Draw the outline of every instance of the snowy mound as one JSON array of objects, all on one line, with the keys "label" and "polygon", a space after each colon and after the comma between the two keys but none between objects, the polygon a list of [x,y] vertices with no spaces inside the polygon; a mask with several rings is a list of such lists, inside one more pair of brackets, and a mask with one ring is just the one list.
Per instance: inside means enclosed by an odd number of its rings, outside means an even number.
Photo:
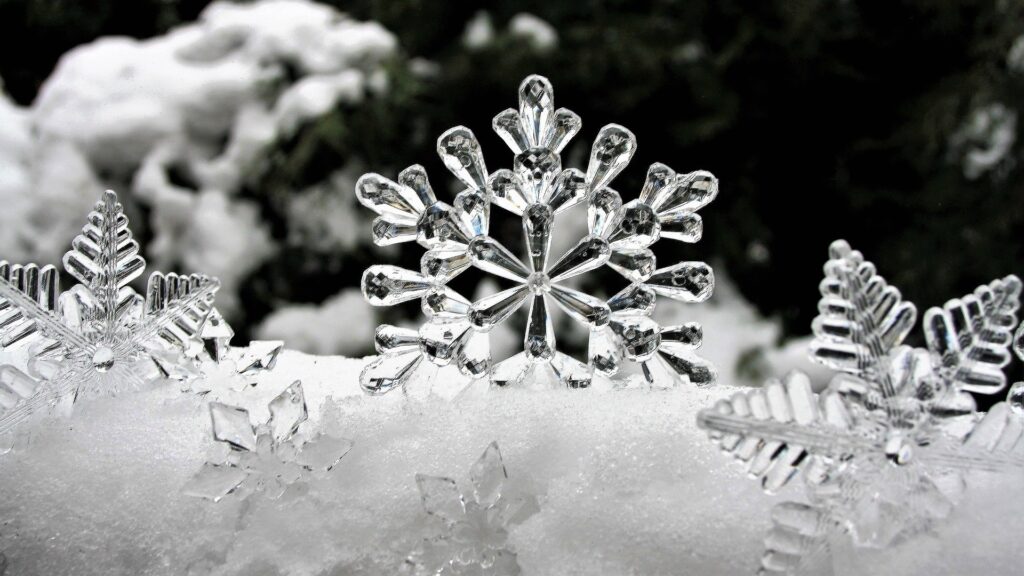
[{"label": "snowy mound", "polygon": [[[30,443],[3,457],[0,545],[9,562],[7,574],[77,575],[206,574],[314,575],[401,574],[406,556],[423,540],[439,533],[438,521],[424,512],[414,477],[417,473],[462,479],[490,441],[499,442],[512,489],[537,496],[540,511],[509,532],[523,574],[665,574],[752,574],[757,567],[772,505],[782,497],[799,497],[801,490],[789,488],[775,499],[767,496],[695,426],[695,413],[734,390],[726,387],[664,391],[573,391],[471,390],[454,399],[364,396],[356,381],[364,360],[308,356],[287,351],[273,371],[262,374],[257,385],[234,396],[262,419],[269,400],[301,378],[310,410],[309,426],[354,440],[354,447],[326,478],[291,486],[280,499],[229,496],[217,503],[182,495],[182,487],[218,449],[211,436],[208,400],[170,387],[83,402],[69,420],[51,420],[32,430]],[[837,542],[833,551],[837,574],[1015,574],[1024,558],[1017,545],[1024,505],[1006,495],[1023,480],[1019,476],[989,477],[972,477],[966,499],[937,531],[887,550],[854,550]],[[435,382],[435,392],[444,394],[450,376],[443,370]]]}]

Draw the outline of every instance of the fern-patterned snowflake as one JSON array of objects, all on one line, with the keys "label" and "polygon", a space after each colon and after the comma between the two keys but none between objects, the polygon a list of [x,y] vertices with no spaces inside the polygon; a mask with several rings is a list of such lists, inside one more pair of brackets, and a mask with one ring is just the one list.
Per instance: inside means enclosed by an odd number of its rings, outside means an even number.
[{"label": "fern-patterned snowflake", "polygon": [[181,276],[156,272],[150,276],[145,299],[128,285],[144,272],[145,263],[128,227],[128,221],[115,193],[107,190],[88,217],[88,221],[62,260],[66,271],[81,283],[61,294],[57,268],[50,266],[0,264],[0,347],[7,351],[17,348],[27,351],[28,361],[23,368],[9,364],[0,367],[0,433],[4,433],[35,412],[87,394],[109,394],[169,375],[168,369],[191,362],[187,356],[198,343],[220,284],[216,279],[201,275]]},{"label": "fern-patterned snowflake", "polygon": [[[388,306],[419,299],[427,321],[417,330],[381,325],[375,337],[380,357],[361,373],[363,389],[377,394],[405,384],[424,357],[438,365],[456,364],[467,377],[489,376],[496,385],[548,380],[572,387],[588,387],[595,371],[608,376],[616,374],[623,359],[641,363],[648,381],[670,385],[682,378],[701,385],[715,379],[712,367],[693,353],[702,339],[699,325],[661,327],[650,318],[657,295],[685,302],[700,302],[710,297],[715,281],[710,267],[701,262],[680,262],[659,269],[650,246],[662,237],[692,243],[702,236],[702,219],[696,212],[717,196],[718,179],[703,170],[679,176],[662,164],[652,164],[639,198],[626,203],[608,185],[628,164],[637,146],[633,133],[613,123],[601,129],[592,147],[587,172],[563,167],[560,152],[581,127],[580,117],[565,109],[554,109],[552,85],[542,76],[529,76],[519,87],[519,110],[508,109],[494,117],[493,128],[515,153],[514,168],[488,172],[477,140],[469,128],[455,127],[439,137],[437,149],[446,166],[466,188],[450,204],[437,200],[421,165],[400,172],[397,183],[374,173],[363,176],[355,187],[359,201],[380,215],[371,226],[377,245],[416,241],[426,248],[419,272],[386,265],[369,267],[362,279],[363,294],[372,305]],[[529,302],[523,352],[495,364],[491,356],[488,332]],[[548,258],[555,216],[582,202],[588,207],[588,234],[557,259]],[[549,309],[553,303],[590,332],[587,364],[556,350],[556,340]],[[631,284],[607,302],[569,286],[566,282],[607,264]],[[471,303],[448,283],[470,267],[515,283],[513,287]],[[492,203],[522,219],[526,258],[522,260],[489,234]]]},{"label": "fern-patterned snowflake", "polygon": [[[764,574],[818,574],[831,569],[828,551],[833,532],[848,532],[859,546],[884,547],[920,532],[950,513],[963,486],[964,473],[974,470],[996,471],[1024,467],[1024,442],[1018,442],[1022,421],[1006,403],[999,403],[985,415],[977,414],[971,393],[994,394],[1004,389],[1007,381],[1002,369],[1010,360],[1009,348],[1022,284],[1015,275],[991,282],[971,294],[927,311],[923,319],[927,348],[917,349],[901,344],[916,322],[916,308],[876,273],[874,266],[842,240],[832,245],[821,288],[820,314],[813,323],[812,359],[840,372],[820,395],[813,392],[808,377],[795,371],[782,381],[770,380],[763,388],[739,393],[698,414],[698,422],[722,448],[744,463],[767,491],[779,490],[800,473],[808,488],[808,503],[785,502],[776,506],[761,569]],[[968,416],[969,434],[956,433],[953,416]]]}]

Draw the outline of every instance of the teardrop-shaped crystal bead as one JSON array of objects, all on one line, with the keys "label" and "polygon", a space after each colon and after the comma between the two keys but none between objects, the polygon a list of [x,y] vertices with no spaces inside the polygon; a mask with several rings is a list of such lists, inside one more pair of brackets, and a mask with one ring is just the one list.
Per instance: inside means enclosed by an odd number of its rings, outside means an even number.
[{"label": "teardrop-shaped crystal bead", "polygon": [[550,149],[557,154],[561,152],[568,143],[580,129],[582,125],[582,121],[578,115],[568,109],[560,108],[555,112],[543,141],[543,145]]},{"label": "teardrop-shaped crystal bead", "polygon": [[651,206],[661,215],[671,212],[678,211],[695,212],[712,201],[718,195],[718,179],[708,171],[696,171],[688,174],[677,176],[675,185],[666,187],[653,196]]},{"label": "teardrop-shaped crystal bead", "polygon": [[554,215],[550,207],[544,204],[533,204],[524,212],[522,220],[527,249],[534,272],[543,272],[546,267],[551,240]]},{"label": "teardrop-shaped crystal bead", "polygon": [[667,327],[661,329],[661,339],[664,344],[669,345],[673,345],[689,349],[695,349],[701,347],[703,336],[703,331],[701,325],[696,322],[691,322],[685,324]]},{"label": "teardrop-shaped crystal bead", "polygon": [[398,177],[398,182],[402,185],[414,191],[418,197],[420,202],[424,207],[429,206],[437,201],[436,197],[429,182],[426,171],[423,166],[416,164],[407,168],[400,173]]},{"label": "teardrop-shaped crystal bead", "polygon": [[661,360],[688,383],[699,386],[706,386],[714,383],[718,376],[713,364],[691,352],[683,350],[662,347],[657,353],[657,357]]},{"label": "teardrop-shaped crystal bead", "polygon": [[660,224],[654,211],[646,204],[638,200],[633,200],[623,206],[620,211],[613,230],[609,237],[609,242],[614,250],[637,249],[646,248],[659,239],[660,231]]},{"label": "teardrop-shaped crystal bead", "polygon": [[551,193],[548,198],[541,198],[554,210],[556,214],[574,206],[585,199],[588,192],[585,175],[579,170],[571,168],[563,171],[555,180],[550,189]]},{"label": "teardrop-shaped crystal bead", "polygon": [[556,352],[550,364],[559,383],[570,389],[580,389],[587,388],[591,385],[594,369],[591,365],[581,362],[563,353]]},{"label": "teardrop-shaped crystal bead", "polygon": [[471,322],[474,327],[480,330],[486,331],[508,318],[512,314],[521,306],[531,291],[527,285],[520,285],[486,297],[473,303],[469,316]]},{"label": "teardrop-shaped crystal bead", "polygon": [[703,230],[703,224],[701,215],[690,212],[681,212],[677,211],[660,216],[659,221],[661,225],[661,237],[689,243],[696,243],[701,239]]},{"label": "teardrop-shaped crystal bead", "polygon": [[605,187],[616,176],[624,169],[634,154],[636,147],[636,139],[632,132],[624,127],[614,124],[610,124],[602,128],[593,144],[587,171],[587,180],[591,191],[595,191]]},{"label": "teardrop-shaped crystal bead", "polygon": [[607,326],[591,329],[588,350],[588,358],[590,363],[599,372],[607,376],[612,376],[617,373],[622,359],[622,353],[619,345],[611,328]]},{"label": "teardrop-shaped crystal bead", "polygon": [[376,351],[380,354],[392,354],[411,351],[418,350],[419,342],[418,332],[413,329],[394,326],[386,324],[382,324],[376,328],[374,341]]},{"label": "teardrop-shaped crystal bead", "polygon": [[370,394],[382,394],[404,384],[413,373],[424,357],[417,348],[416,351],[407,353],[381,356],[367,365],[360,373],[360,384],[364,391]]},{"label": "teardrop-shaped crystal bead", "polygon": [[611,231],[616,218],[622,205],[622,200],[618,193],[608,187],[599,190],[591,196],[588,205],[588,229],[592,235],[606,237]]},{"label": "teardrop-shaped crystal bead", "polygon": [[474,378],[478,378],[488,373],[491,368],[491,360],[489,338],[488,333],[473,330],[457,356],[457,366],[464,375]]},{"label": "teardrop-shaped crystal bead", "polygon": [[494,117],[492,121],[492,128],[502,139],[507,144],[514,154],[518,154],[530,147],[529,142],[523,129],[519,113],[515,110],[510,108],[501,112]]},{"label": "teardrop-shaped crystal bead", "polygon": [[640,249],[637,250],[613,251],[608,262],[609,267],[618,272],[631,282],[637,283],[646,281],[654,272],[656,268],[656,259],[654,253],[649,249]]},{"label": "teardrop-shaped crystal bead", "polygon": [[454,200],[454,214],[464,233],[469,238],[486,235],[488,231],[489,219],[489,202],[486,196],[486,191],[467,190],[458,194]]},{"label": "teardrop-shaped crystal bead", "polygon": [[424,295],[421,300],[421,307],[424,314],[429,317],[442,317],[446,318],[465,317],[470,311],[471,304],[467,299],[451,288],[446,286],[442,287],[438,286],[433,288]]},{"label": "teardrop-shaped crystal bead", "polygon": [[439,246],[456,244],[463,245],[469,241],[451,206],[443,202],[436,202],[424,211],[417,222],[418,242],[429,249]]},{"label": "teardrop-shaped crystal bead", "polygon": [[650,205],[653,197],[657,195],[668,186],[673,186],[676,182],[676,172],[666,165],[661,163],[654,163],[648,169],[645,181],[638,199]]},{"label": "teardrop-shaped crystal bead", "polygon": [[531,147],[544,146],[542,140],[550,121],[554,106],[553,88],[547,78],[537,75],[531,75],[522,82],[519,89],[519,112],[523,127]]},{"label": "teardrop-shaped crystal bead", "polygon": [[374,244],[378,246],[386,246],[416,240],[417,238],[417,227],[415,223],[402,223],[391,221],[386,217],[381,216],[375,219],[371,225],[371,230]]},{"label": "teardrop-shaped crystal bead", "polygon": [[593,326],[604,326],[609,322],[610,310],[605,302],[600,299],[576,290],[555,284],[550,286],[550,294],[565,312],[576,321]]},{"label": "teardrop-shaped crystal bead", "polygon": [[355,187],[357,199],[365,206],[383,216],[389,216],[393,221],[410,222],[415,220],[425,207],[413,190],[409,188],[396,183],[376,173],[368,173],[359,178]]},{"label": "teardrop-shaped crystal bead", "polygon": [[469,252],[472,257],[474,266],[486,272],[518,282],[525,282],[530,273],[524,264],[499,242],[490,237],[482,236],[474,239],[469,245]]},{"label": "teardrop-shaped crystal bead", "polygon": [[551,282],[558,282],[584,273],[597,268],[607,262],[611,254],[611,250],[607,242],[601,238],[592,235],[582,239],[555,263],[547,273]]},{"label": "teardrop-shaped crystal bead", "polygon": [[711,267],[702,262],[682,262],[675,265],[657,270],[646,283],[659,294],[684,302],[701,302],[706,300],[711,296],[714,286],[714,276]]},{"label": "teardrop-shaped crystal bead", "polygon": [[448,282],[469,267],[472,263],[472,258],[467,251],[460,249],[447,249],[443,247],[427,250],[421,258],[421,274],[437,282]]},{"label": "teardrop-shaped crystal bead", "polygon": [[486,190],[488,174],[480,146],[473,132],[464,126],[458,126],[447,131],[438,138],[437,147],[438,153],[447,168],[461,181],[472,189],[479,190]]},{"label": "teardrop-shaped crystal bead", "polygon": [[550,315],[543,295],[537,294],[533,298],[529,313],[524,341],[524,351],[528,357],[536,361],[550,360],[555,352],[555,337]]},{"label": "teardrop-shaped crystal bead", "polygon": [[530,203],[524,195],[520,184],[511,170],[501,169],[493,173],[489,180],[489,186],[493,203],[517,215],[521,215],[525,209]]},{"label": "teardrop-shaped crystal bead", "polygon": [[464,341],[471,334],[470,323],[464,320],[442,320],[434,319],[421,326],[419,332],[421,352],[433,363],[441,366],[448,365],[456,356]]},{"label": "teardrop-shaped crystal bead", "polygon": [[531,370],[533,366],[525,353],[519,353],[498,363],[493,367],[490,378],[492,384],[499,387],[517,387],[522,384],[524,379]]},{"label": "teardrop-shaped crystal bead", "polygon": [[545,148],[533,147],[517,155],[514,160],[514,172],[523,189],[524,194],[529,202],[536,202],[545,197],[549,196],[550,188],[554,180],[561,173],[561,161],[558,155]]},{"label": "teardrop-shaped crystal bead", "polygon": [[363,295],[372,306],[388,306],[419,298],[433,286],[426,277],[414,271],[390,265],[375,265],[367,269],[363,274],[361,283]]},{"label": "teardrop-shaped crystal bead", "polygon": [[658,324],[646,316],[615,316],[610,323],[611,328],[619,339],[625,356],[632,361],[643,361],[653,356],[661,343]]}]

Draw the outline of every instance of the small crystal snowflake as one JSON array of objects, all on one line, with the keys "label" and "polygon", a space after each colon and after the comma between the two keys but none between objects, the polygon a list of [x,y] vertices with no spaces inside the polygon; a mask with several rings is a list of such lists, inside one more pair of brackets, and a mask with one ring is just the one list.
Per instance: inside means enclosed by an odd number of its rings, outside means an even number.
[{"label": "small crystal snowflake", "polygon": [[444,535],[427,539],[405,561],[414,576],[442,575],[447,576],[511,576],[521,573],[514,553],[508,546],[508,528],[524,521],[538,511],[536,500],[528,495],[511,496],[507,491],[506,483],[508,476],[497,444],[492,442],[470,470],[470,479],[473,486],[472,493],[464,497],[454,479],[417,474],[416,480],[426,512],[441,519],[445,528]]},{"label": "small crystal snowflake", "polygon": [[[698,414],[698,422],[722,448],[743,462],[769,493],[780,489],[799,473],[807,484],[809,503],[782,503],[775,508],[761,568],[764,574],[820,574],[821,563],[828,563],[830,541],[836,532],[848,532],[857,546],[885,547],[912,536],[950,514],[963,487],[964,473],[975,470],[995,471],[1024,467],[1024,442],[1017,443],[1022,422],[1006,403],[999,403],[985,415],[978,415],[970,393],[994,394],[1007,385],[1002,369],[1010,360],[1009,347],[1022,284],[1014,275],[993,282],[925,313],[926,350],[901,345],[916,321],[916,309],[876,273],[874,266],[841,240],[831,246],[811,350],[811,358],[840,372],[821,395],[813,393],[808,377],[796,371],[782,381],[770,380],[760,389],[739,393]],[[957,433],[953,416],[969,416],[969,434]]]},{"label": "small crystal snowflake", "polygon": [[235,332],[216,310],[212,310],[200,336],[203,347],[195,356],[195,367],[181,364],[179,370],[195,377],[182,378],[183,388],[189,391],[203,395],[209,400],[219,400],[256,385],[256,377],[261,374],[274,368],[284,347],[284,341],[252,341],[245,347],[235,347],[230,344]]},{"label": "small crystal snowflake", "polygon": [[127,387],[137,388],[147,381],[167,376],[167,369],[188,361],[185,357],[195,345],[211,311],[219,281],[203,275],[181,276],[156,272],[150,276],[145,299],[127,285],[144,272],[145,263],[128,227],[128,221],[115,193],[107,190],[88,217],[88,221],[62,260],[66,271],[81,283],[61,294],[57,270],[54,266],[16,265],[0,262],[0,345],[5,349],[23,345],[29,349],[27,372],[11,365],[0,368],[0,432],[5,432],[40,408],[52,407],[66,397],[72,400],[87,394],[111,394]]},{"label": "small crystal snowflake", "polygon": [[[514,168],[487,172],[477,139],[467,127],[455,127],[438,138],[438,154],[466,189],[456,195],[452,206],[436,199],[423,168],[417,164],[401,172],[396,183],[375,173],[362,176],[355,189],[360,202],[380,215],[372,224],[375,244],[386,245],[415,240],[427,249],[419,272],[386,265],[370,267],[362,277],[363,294],[372,305],[387,306],[418,299],[428,320],[417,330],[381,325],[375,338],[380,357],[365,368],[360,379],[365,391],[380,393],[405,384],[424,357],[440,366],[454,363],[465,375],[476,378],[487,375],[497,386],[549,380],[572,387],[588,387],[595,371],[607,376],[616,375],[623,358],[642,363],[648,381],[670,385],[683,378],[700,385],[714,380],[714,369],[692,352],[701,344],[700,326],[661,327],[650,318],[657,294],[685,302],[701,302],[711,296],[714,280],[710,267],[700,262],[681,262],[659,269],[650,246],[663,237],[693,244],[702,236],[702,219],[696,212],[716,197],[718,180],[703,170],[679,176],[663,164],[652,164],[639,198],[626,203],[607,184],[624,169],[637,148],[632,132],[613,123],[601,129],[592,148],[586,173],[562,166],[560,152],[581,127],[580,117],[565,109],[554,109],[552,85],[542,76],[529,76],[519,87],[519,110],[508,109],[494,117],[493,128],[515,153]],[[491,357],[488,332],[529,302],[523,353],[494,364]],[[583,202],[588,206],[588,234],[552,263],[549,258],[555,216]],[[553,303],[590,332],[587,364],[558,351],[549,308]],[[516,284],[512,287],[472,303],[449,286],[451,280],[471,267]],[[571,287],[567,282],[607,264],[631,284],[607,302]],[[526,259],[521,259],[489,234],[491,202],[522,219]]]},{"label": "small crystal snowflake", "polygon": [[255,426],[251,424],[249,412],[245,409],[214,402],[210,403],[210,409],[214,440],[226,444],[231,449],[226,461],[220,464],[206,463],[183,489],[184,494],[208,499],[217,502],[232,492],[243,499],[258,492],[276,500],[294,483],[308,480],[311,474],[326,474],[348,453],[352,446],[350,440],[323,433],[300,433],[300,426],[307,421],[308,412],[301,381],[296,381],[269,403],[269,422]]}]

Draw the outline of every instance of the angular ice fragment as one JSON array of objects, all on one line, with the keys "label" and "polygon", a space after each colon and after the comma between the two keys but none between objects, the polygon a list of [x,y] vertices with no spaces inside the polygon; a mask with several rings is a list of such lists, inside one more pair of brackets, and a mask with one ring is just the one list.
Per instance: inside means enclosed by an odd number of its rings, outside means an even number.
[{"label": "angular ice fragment", "polygon": [[248,472],[234,466],[205,463],[200,470],[185,485],[181,490],[185,495],[202,498],[217,502],[232,492],[248,478]]},{"label": "angular ice fragment", "polygon": [[269,410],[271,415],[269,424],[272,437],[276,442],[281,442],[292,437],[297,431],[299,426],[307,420],[308,414],[301,382],[297,380],[269,403]]},{"label": "angular ice fragment", "polygon": [[256,449],[256,434],[250,421],[248,411],[242,408],[232,407],[218,402],[209,404],[213,429],[213,436],[215,440],[228,443],[233,449],[251,451]]},{"label": "angular ice fragment", "polygon": [[455,481],[449,478],[429,476],[417,474],[415,478],[424,508],[428,514],[436,515],[447,522],[455,522],[464,512],[464,505],[462,495],[459,491]]},{"label": "angular ice fragment", "polygon": [[474,487],[474,495],[477,503],[485,507],[493,506],[501,496],[502,488],[508,476],[501,458],[501,454],[496,442],[492,442],[481,456],[470,469],[470,479]]},{"label": "angular ice fragment", "polygon": [[262,371],[271,370],[276,366],[276,362],[284,348],[284,342],[279,340],[267,341],[258,341],[254,340],[245,348],[239,350],[235,363],[240,374],[251,374]]}]

